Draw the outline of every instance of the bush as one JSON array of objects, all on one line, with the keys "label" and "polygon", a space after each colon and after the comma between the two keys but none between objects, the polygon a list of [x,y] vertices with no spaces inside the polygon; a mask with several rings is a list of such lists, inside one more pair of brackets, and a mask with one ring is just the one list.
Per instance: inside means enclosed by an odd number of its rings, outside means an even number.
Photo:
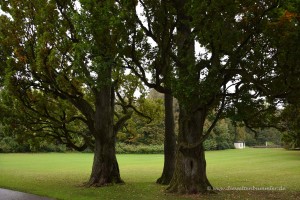
[{"label": "bush", "polygon": [[116,146],[116,152],[119,154],[160,154],[164,153],[164,146],[162,145],[144,145],[142,144],[136,145],[121,143],[117,143]]},{"label": "bush", "polygon": [[61,144],[56,144],[58,145],[51,143],[50,143],[46,141],[39,141],[41,142],[37,144],[39,145],[31,145],[30,148],[31,152],[66,152],[66,146]]},{"label": "bush", "polygon": [[215,136],[208,139],[204,141],[203,146],[204,144],[204,148],[206,151],[213,150],[221,150],[230,149],[234,148],[233,142],[226,138],[222,134],[219,136]]},{"label": "bush", "polygon": [[248,134],[246,137],[245,142],[247,146],[254,146],[258,145],[258,144],[257,140],[253,137],[252,137]]},{"label": "bush", "polygon": [[217,146],[217,150],[234,149],[232,148],[234,148],[234,144],[232,143],[230,143],[226,141],[225,141],[221,143],[218,143]]},{"label": "bush", "polygon": [[300,132],[297,132],[294,131],[290,132],[285,132],[282,137],[282,139],[283,145],[285,149],[291,149],[300,148]]},{"label": "bush", "polygon": [[17,142],[14,138],[10,137],[5,137],[0,140],[0,152],[4,153],[8,153],[25,152],[29,152],[30,150],[30,148],[28,144],[21,144]]},{"label": "bush", "polygon": [[204,141],[203,146],[204,144],[204,149],[207,150],[216,150],[217,146],[217,141],[216,143],[215,139],[208,139]]},{"label": "bush", "polygon": [[3,153],[14,153],[33,152],[65,152],[66,150],[66,146],[64,145],[58,144],[58,145],[45,141],[41,141],[37,142],[27,141],[24,143],[18,142],[15,138],[11,137],[5,137],[1,139],[0,140],[0,152]]}]

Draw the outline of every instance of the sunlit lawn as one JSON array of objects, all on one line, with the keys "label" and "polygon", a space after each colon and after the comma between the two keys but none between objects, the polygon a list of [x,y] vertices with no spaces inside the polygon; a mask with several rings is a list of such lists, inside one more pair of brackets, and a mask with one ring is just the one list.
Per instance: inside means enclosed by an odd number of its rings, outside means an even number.
[{"label": "sunlit lawn", "polygon": [[[155,184],[155,180],[160,176],[162,170],[163,160],[163,155],[118,155],[118,159],[122,177],[126,183],[125,185],[118,185],[100,188],[86,188],[79,186],[88,179],[91,168],[93,155],[85,153],[56,153],[34,154],[0,154],[0,187],[12,189],[47,196],[58,199],[74,200],[78,199],[94,199],[109,200],[116,199],[120,200],[127,199],[146,199],[153,200],[168,199],[172,200],[181,199],[286,199],[300,199],[300,151],[288,151],[281,149],[249,149],[237,150],[214,151],[206,152],[208,177],[214,187],[218,189],[235,189],[232,191],[223,191],[216,194],[205,195],[179,196],[165,193],[165,187]],[[244,190],[248,188],[259,189],[262,191],[254,190]],[[278,188],[285,190],[273,191]],[[262,190],[263,188],[269,189],[271,190]]]}]

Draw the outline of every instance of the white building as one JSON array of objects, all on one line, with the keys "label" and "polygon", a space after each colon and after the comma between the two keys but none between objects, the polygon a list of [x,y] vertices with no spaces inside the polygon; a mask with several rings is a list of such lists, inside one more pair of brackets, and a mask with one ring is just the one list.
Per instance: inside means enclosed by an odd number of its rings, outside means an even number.
[{"label": "white building", "polygon": [[234,146],[236,149],[241,149],[245,148],[245,142],[236,142],[235,141]]}]

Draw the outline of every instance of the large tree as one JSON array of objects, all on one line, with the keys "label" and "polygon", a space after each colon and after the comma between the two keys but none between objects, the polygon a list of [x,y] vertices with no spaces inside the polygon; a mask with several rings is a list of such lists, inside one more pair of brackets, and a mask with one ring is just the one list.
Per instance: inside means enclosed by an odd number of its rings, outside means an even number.
[{"label": "large tree", "polygon": [[[126,42],[121,46],[122,50],[122,54],[120,54],[123,58],[126,68],[143,82],[147,87],[152,88],[161,93],[164,93],[165,119],[165,131],[164,154],[164,168],[161,176],[157,181],[157,183],[164,184],[169,184],[174,172],[175,161],[176,139],[174,126],[173,105],[173,97],[171,92],[173,64],[170,55],[171,47],[172,49],[173,36],[172,32],[175,28],[172,13],[169,13],[168,6],[168,1],[152,1],[147,2],[157,7],[149,13],[150,10],[145,5],[143,1],[122,1],[122,9],[126,14],[124,18],[126,25],[123,30],[126,34],[127,38]],[[154,26],[157,35],[152,35],[151,31],[147,30],[146,26],[150,27],[150,18],[155,19]],[[143,22],[139,17],[145,18],[147,22]],[[151,74],[153,77],[147,77],[147,74]],[[144,36],[150,36],[148,38]]]},{"label": "large tree", "polygon": [[[120,70],[120,63],[117,59],[117,42],[121,39],[117,28],[122,24],[115,14],[118,10],[118,6],[115,1],[107,0],[100,1],[44,0],[26,1],[19,0],[15,1],[0,1],[1,9],[7,14],[1,16],[1,42],[1,70],[6,72],[6,86],[13,98],[17,100],[21,108],[26,109],[27,119],[36,124],[26,124],[33,127],[35,131],[41,131],[52,134],[64,143],[73,144],[73,148],[81,149],[87,146],[94,146],[94,160],[88,186],[101,186],[113,183],[122,183],[115,153],[115,144],[116,132],[125,120],[129,118],[130,112],[120,116],[118,122],[114,123],[114,107],[115,101],[114,90],[119,84],[116,80],[123,74]],[[75,135],[80,138],[77,142],[73,140]]]},{"label": "large tree", "polygon": [[[148,85],[155,87],[160,91],[174,95],[178,100],[180,108],[178,142],[175,171],[168,190],[172,192],[189,193],[205,192],[212,187],[207,177],[205,156],[203,144],[226,109],[230,113],[240,113],[250,109],[252,113],[262,113],[266,110],[275,110],[278,103],[285,98],[295,100],[300,96],[294,93],[299,85],[299,56],[295,56],[289,49],[297,50],[297,46],[292,41],[299,41],[298,11],[290,13],[289,9],[297,7],[297,2],[293,5],[286,1],[231,1],[227,0],[217,1],[197,1],[185,0],[153,1],[139,0],[138,6],[143,8],[142,14],[134,6],[131,11],[136,15],[130,15],[132,22],[127,28],[131,29],[127,54],[125,58],[132,71]],[[210,113],[215,113],[210,127],[204,132],[204,123]],[[277,22],[289,12],[289,19],[283,21],[282,25]],[[152,73],[152,80],[148,81],[145,73]],[[278,27],[282,27],[281,31],[277,31]],[[284,42],[278,41],[279,36]],[[171,58],[170,64],[166,63]],[[199,47],[197,52],[195,46]],[[171,66],[172,70],[168,70]]]}]

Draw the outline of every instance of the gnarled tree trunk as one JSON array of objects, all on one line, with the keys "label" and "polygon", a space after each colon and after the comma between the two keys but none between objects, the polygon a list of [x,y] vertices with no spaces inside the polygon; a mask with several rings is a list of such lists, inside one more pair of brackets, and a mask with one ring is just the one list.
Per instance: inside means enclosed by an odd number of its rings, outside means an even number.
[{"label": "gnarled tree trunk", "polygon": [[[89,186],[102,186],[110,184],[119,183],[123,183],[120,175],[118,163],[116,158],[115,145],[116,136],[114,132],[113,118],[114,110],[114,92],[113,94],[111,83],[109,83],[102,86],[99,92],[97,92],[96,99],[96,108],[94,120],[94,130],[95,144],[93,165],[91,174],[90,179],[87,184]],[[108,71],[107,74],[107,78],[112,73]]]},{"label": "gnarled tree trunk", "polygon": [[86,186],[103,186],[116,183],[123,183],[122,178],[121,180],[119,168],[115,153],[115,144],[112,142],[106,142],[104,143],[97,139],[95,143],[94,158],[92,170],[89,181]]},{"label": "gnarled tree trunk", "polygon": [[192,112],[188,112],[181,107],[180,109],[179,124],[179,129],[178,142],[176,156],[176,161],[174,174],[169,187],[167,190],[171,192],[192,194],[197,193],[202,193],[213,188],[207,178],[206,171],[206,163],[205,156],[202,139],[201,140],[203,129],[204,123],[206,115],[206,110],[202,109]]},{"label": "gnarled tree trunk", "polygon": [[175,157],[176,143],[176,139],[174,127],[174,123],[173,104],[173,96],[169,94],[164,94],[165,114],[165,130],[164,151],[164,166],[163,171],[161,176],[157,181],[157,183],[166,185],[169,184],[173,176],[174,171],[175,167]]},{"label": "gnarled tree trunk", "polygon": [[203,145],[203,132],[204,122],[207,115],[207,104],[209,104],[204,94],[199,93],[200,89],[199,84],[200,78],[199,69],[196,64],[195,49],[195,36],[193,36],[190,12],[191,5],[189,0],[179,0],[173,1],[177,14],[177,38],[176,43],[178,50],[177,54],[178,58],[176,62],[178,71],[178,77],[174,93],[178,99],[180,107],[178,140],[177,144],[175,170],[173,177],[167,191],[179,193],[187,193],[189,194],[205,192],[212,187],[207,178],[206,171],[206,163]]}]

